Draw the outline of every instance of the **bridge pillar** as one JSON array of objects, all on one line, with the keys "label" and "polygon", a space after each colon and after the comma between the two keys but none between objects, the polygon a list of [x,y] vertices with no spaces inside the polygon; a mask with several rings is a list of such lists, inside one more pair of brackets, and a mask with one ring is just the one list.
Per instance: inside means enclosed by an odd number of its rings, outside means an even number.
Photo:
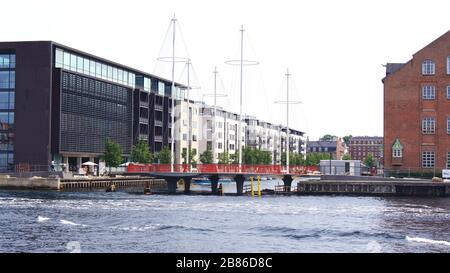
[{"label": "bridge pillar", "polygon": [[242,195],[243,193],[243,187],[245,179],[245,176],[241,174],[237,174],[234,178],[234,179],[236,183],[237,195]]},{"label": "bridge pillar", "polygon": [[191,182],[192,178],[188,177],[190,178],[187,177],[182,179],[184,180],[184,193],[186,194],[190,194],[190,190]]},{"label": "bridge pillar", "polygon": [[219,176],[217,175],[212,175],[208,177],[211,182],[211,191],[213,195],[218,194],[218,186]]},{"label": "bridge pillar", "polygon": [[293,180],[294,180],[291,175],[284,175],[282,179],[283,183],[284,181],[285,190],[286,192],[290,192],[291,190],[291,185]]},{"label": "bridge pillar", "polygon": [[177,187],[177,183],[179,180],[180,179],[175,177],[171,177],[169,178],[165,178],[165,179],[167,183],[168,189],[168,193],[171,194],[175,194],[176,192]]}]

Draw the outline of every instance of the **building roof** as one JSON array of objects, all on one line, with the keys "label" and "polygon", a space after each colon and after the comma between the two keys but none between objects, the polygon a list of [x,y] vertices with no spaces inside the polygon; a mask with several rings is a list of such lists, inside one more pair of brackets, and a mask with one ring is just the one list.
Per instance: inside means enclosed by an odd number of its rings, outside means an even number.
[{"label": "building roof", "polygon": [[387,76],[394,73],[402,68],[405,64],[406,63],[387,63],[386,66],[386,76]]},{"label": "building roof", "polygon": [[308,143],[308,147],[336,147],[337,143],[336,141],[324,141],[321,140],[317,141],[309,141]]}]

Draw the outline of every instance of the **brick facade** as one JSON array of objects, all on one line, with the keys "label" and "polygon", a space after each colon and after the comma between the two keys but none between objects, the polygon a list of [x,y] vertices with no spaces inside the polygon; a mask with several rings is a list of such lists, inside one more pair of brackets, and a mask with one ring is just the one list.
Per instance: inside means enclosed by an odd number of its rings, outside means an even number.
[{"label": "brick facade", "polygon": [[[447,129],[447,119],[450,119],[450,100],[447,96],[447,89],[450,84],[449,66],[450,46],[450,31],[449,31],[413,55],[412,59],[404,64],[386,64],[386,76],[383,80],[384,86],[384,165],[386,169],[432,171],[447,168],[447,154],[450,150],[450,135]],[[434,132],[424,133],[422,124],[425,118],[431,118],[435,120]],[[431,60],[434,64],[434,74],[428,75],[423,75],[422,66],[426,60]],[[423,86],[434,86],[435,93],[434,97],[423,98]],[[424,164],[423,158],[424,152],[434,152],[434,164]],[[395,154],[392,148],[398,138],[399,142],[398,147],[402,147],[402,151]]]},{"label": "brick facade", "polygon": [[359,160],[364,161],[367,157],[370,152],[376,161],[381,164],[383,156],[383,137],[377,137],[361,136],[359,137],[352,137],[349,142],[349,152],[351,156],[352,160]]}]

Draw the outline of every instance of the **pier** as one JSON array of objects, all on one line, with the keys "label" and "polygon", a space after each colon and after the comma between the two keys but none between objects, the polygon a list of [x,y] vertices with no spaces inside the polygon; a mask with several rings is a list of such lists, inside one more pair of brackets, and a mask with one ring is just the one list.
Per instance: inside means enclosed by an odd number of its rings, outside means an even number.
[{"label": "pier", "polygon": [[378,177],[348,176],[322,176],[320,180],[311,180],[298,182],[297,187],[297,195],[346,195],[369,196],[412,196],[435,197],[441,197],[450,196],[450,182],[432,182],[431,180],[397,179]]}]

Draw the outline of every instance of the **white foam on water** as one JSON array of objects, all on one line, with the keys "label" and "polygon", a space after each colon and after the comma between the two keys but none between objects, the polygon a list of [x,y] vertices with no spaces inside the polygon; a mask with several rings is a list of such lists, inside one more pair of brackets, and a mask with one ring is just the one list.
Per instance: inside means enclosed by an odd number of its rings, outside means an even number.
[{"label": "white foam on water", "polygon": [[434,244],[438,244],[448,246],[450,246],[450,242],[441,240],[433,240],[424,238],[416,237],[412,237],[406,236],[406,240],[408,241],[415,242],[423,243]]},{"label": "white foam on water", "polygon": [[65,225],[78,226],[86,226],[81,224],[76,223],[66,220],[62,219],[61,221],[60,219],[60,223]]},{"label": "white foam on water", "polygon": [[50,220],[50,218],[39,216],[38,217],[38,222],[44,222]]}]

